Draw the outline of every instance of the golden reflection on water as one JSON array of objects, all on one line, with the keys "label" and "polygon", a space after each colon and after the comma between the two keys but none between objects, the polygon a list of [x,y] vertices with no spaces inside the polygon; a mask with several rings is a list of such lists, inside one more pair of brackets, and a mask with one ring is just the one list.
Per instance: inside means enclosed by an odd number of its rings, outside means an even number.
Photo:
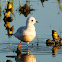
[{"label": "golden reflection on water", "polygon": [[2,19],[2,15],[1,10],[2,12],[2,5],[1,7],[2,4],[2,0],[0,3],[0,21]]},{"label": "golden reflection on water", "polygon": [[61,1],[59,0],[58,0],[59,10],[62,11]]},{"label": "golden reflection on water", "polygon": [[60,44],[61,40],[59,39],[61,39],[60,35],[57,34],[56,30],[52,30],[52,36],[53,40],[48,39],[47,41],[46,39],[46,45],[49,46],[53,45]]},{"label": "golden reflection on water", "polygon": [[17,56],[7,56],[5,57],[15,58],[15,61],[18,62],[36,62],[36,60],[35,56],[31,53],[29,52],[32,52],[28,50],[30,49],[23,51],[25,52],[22,51],[20,45],[18,45],[16,53],[17,53]]},{"label": "golden reflection on water", "polygon": [[58,49],[61,49],[61,46],[57,45],[54,45],[52,49],[52,55],[57,55],[58,53]]},{"label": "golden reflection on water", "polygon": [[3,17],[4,23],[4,25],[7,31],[8,35],[9,36],[13,36],[10,34],[12,34],[14,30],[14,26],[11,27],[10,23],[8,23],[13,21],[13,18],[11,17],[10,16],[11,13],[14,14],[13,3],[9,1],[7,5],[7,8],[5,13],[4,14],[4,19]]},{"label": "golden reflection on water", "polygon": [[[7,10],[5,6],[6,12],[4,13],[4,17],[3,20],[4,20],[4,25],[6,29],[8,34],[8,36],[13,36],[9,34],[12,34],[14,30],[14,26],[11,27],[10,22],[12,22],[13,21],[13,17],[10,17],[11,12],[14,15],[14,6],[13,5],[14,5],[14,0],[11,0],[8,2],[8,4],[7,4]],[[19,44],[16,53],[17,53],[17,56],[7,56],[7,57],[12,57],[12,58],[15,58],[15,60],[16,62],[36,62],[36,59],[35,56],[31,54],[29,51],[23,53],[19,45]],[[55,30],[54,33],[52,35],[53,40],[50,40],[50,39],[47,40],[48,44],[47,46],[50,46],[53,45],[53,47],[52,47],[52,55],[57,55],[58,54],[58,50],[61,49],[61,40],[62,38],[57,33]],[[19,0],[19,5],[20,7],[19,7],[19,12],[20,12],[20,14],[22,14],[26,17],[31,13],[31,11],[33,11],[34,9],[31,9],[31,7],[30,7],[30,0],[26,0],[26,4],[23,6],[21,4],[20,0]],[[59,10],[62,11],[61,2],[60,0],[58,0]],[[2,13],[1,13],[2,7],[1,7],[1,3],[0,3],[0,19],[1,19]],[[48,0],[41,0],[42,5],[44,7],[44,6],[43,4],[45,1],[48,1]],[[11,60],[7,60],[6,62],[13,62]],[[37,46],[39,46],[37,42]],[[6,0],[6,3],[7,3],[7,0]],[[2,0],[1,0],[2,1]],[[5,5],[6,6],[6,5]],[[60,41],[59,41],[60,40]]]},{"label": "golden reflection on water", "polygon": [[52,51],[52,55],[57,55],[58,53],[58,49],[61,49],[61,43],[62,37],[61,39],[60,35],[57,34],[56,30],[52,30],[52,36],[53,40],[49,40],[51,39],[46,40],[46,45],[48,46],[52,46],[53,44]]}]

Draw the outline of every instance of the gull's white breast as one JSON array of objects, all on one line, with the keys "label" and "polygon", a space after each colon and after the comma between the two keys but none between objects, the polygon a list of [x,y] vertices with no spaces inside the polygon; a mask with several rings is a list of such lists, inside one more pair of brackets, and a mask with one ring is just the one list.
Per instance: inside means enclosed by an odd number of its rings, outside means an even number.
[{"label": "gull's white breast", "polygon": [[34,23],[35,25],[36,21],[34,17],[30,17],[28,18],[27,18],[26,22],[26,26],[20,27],[14,35],[16,37],[20,40],[24,42],[29,42],[33,40],[35,38],[36,34]]},{"label": "gull's white breast", "polygon": [[15,34],[15,38],[16,37],[20,40],[24,42],[29,42],[33,40],[35,38],[36,34],[35,27],[31,28],[24,29],[22,30],[21,28],[22,32],[17,31]]},{"label": "gull's white breast", "polygon": [[36,32],[34,31],[27,31],[27,33],[25,30],[24,35],[26,33],[26,35],[21,36],[21,40],[25,42],[29,42],[33,40],[35,38],[36,34]]}]

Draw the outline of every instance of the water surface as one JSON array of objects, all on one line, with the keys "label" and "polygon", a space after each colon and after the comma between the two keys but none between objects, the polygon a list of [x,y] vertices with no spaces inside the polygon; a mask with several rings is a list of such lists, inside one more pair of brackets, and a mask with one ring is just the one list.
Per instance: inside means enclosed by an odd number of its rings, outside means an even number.
[{"label": "water surface", "polygon": [[[14,29],[13,33],[15,33],[20,26],[24,26],[26,25],[26,21],[27,17],[32,16],[34,16],[39,23],[37,24],[35,24],[37,35],[38,39],[36,38],[31,42],[29,44],[29,49],[28,47],[29,51],[29,55],[32,55],[34,58],[35,56],[36,62],[42,62],[40,61],[45,62],[60,62],[62,61],[61,56],[62,58],[62,48],[58,49],[57,50],[57,54],[55,55],[53,55],[52,50],[53,46],[46,46],[46,40],[48,39],[52,39],[52,35],[50,34],[52,34],[51,30],[53,29],[57,31],[60,36],[62,37],[61,33],[62,31],[62,1],[60,0],[44,0],[44,2],[41,0],[28,0],[30,1],[22,0],[24,1],[20,0],[12,0],[14,9],[14,14],[9,15],[14,19],[12,20],[14,21],[10,22],[11,27],[14,26]],[[7,62],[5,61],[10,60],[14,62],[19,62],[17,61],[21,62],[20,61],[24,62],[23,61],[22,59],[19,61],[17,56],[17,53],[14,52],[17,50],[17,47],[20,42],[20,40],[19,40],[13,36],[12,37],[8,37],[8,35],[6,27],[4,26],[4,22],[3,18],[4,18],[5,9],[7,8],[7,4],[9,0],[0,0],[0,61],[3,62]],[[32,11],[25,13],[19,11],[21,5],[22,8],[25,4],[29,4],[27,5],[31,7],[30,8]],[[27,50],[26,43],[23,43],[22,41],[21,49],[22,53],[20,54],[22,58],[23,56],[23,55],[27,55]],[[37,47],[37,41],[39,45]]]}]

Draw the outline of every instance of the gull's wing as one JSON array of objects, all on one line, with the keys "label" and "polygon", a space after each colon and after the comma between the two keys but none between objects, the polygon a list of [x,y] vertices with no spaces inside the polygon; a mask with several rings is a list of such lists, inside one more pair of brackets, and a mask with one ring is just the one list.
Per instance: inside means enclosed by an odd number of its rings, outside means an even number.
[{"label": "gull's wing", "polygon": [[25,26],[18,28],[17,32],[13,35],[16,37],[18,37],[23,34],[23,33],[26,28]]},{"label": "gull's wing", "polygon": [[23,33],[23,31],[27,28],[24,26],[22,27],[21,27],[16,31],[19,32],[20,34]]}]

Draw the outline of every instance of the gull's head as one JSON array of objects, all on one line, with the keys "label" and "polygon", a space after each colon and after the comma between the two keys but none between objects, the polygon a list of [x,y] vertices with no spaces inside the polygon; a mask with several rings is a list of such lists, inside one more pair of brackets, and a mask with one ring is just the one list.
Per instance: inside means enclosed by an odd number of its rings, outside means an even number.
[{"label": "gull's head", "polygon": [[33,17],[28,17],[26,21],[26,24],[35,24],[37,22],[35,18]]}]

